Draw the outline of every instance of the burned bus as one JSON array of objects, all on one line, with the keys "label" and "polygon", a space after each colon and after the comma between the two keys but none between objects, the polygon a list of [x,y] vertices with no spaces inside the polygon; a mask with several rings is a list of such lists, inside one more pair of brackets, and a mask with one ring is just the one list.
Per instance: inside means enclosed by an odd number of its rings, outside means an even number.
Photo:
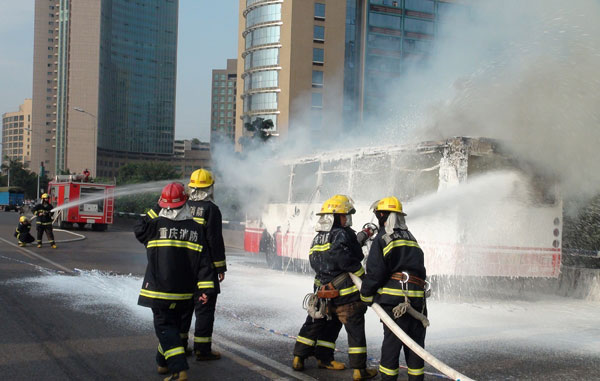
[{"label": "burned bus", "polygon": [[285,161],[284,180],[287,190],[282,199],[269,202],[257,216],[248,216],[245,228],[245,250],[249,252],[264,252],[270,266],[287,268],[306,263],[319,209],[323,201],[335,194],[348,194],[354,201],[357,212],[353,217],[354,228],[359,230],[365,222],[376,222],[369,205],[379,198],[394,195],[403,202],[409,228],[424,251],[428,274],[437,275],[523,277],[557,277],[561,269],[562,202],[556,182],[538,174],[533,166],[513,158],[498,141],[482,138],[457,137],[414,144],[330,152]]}]

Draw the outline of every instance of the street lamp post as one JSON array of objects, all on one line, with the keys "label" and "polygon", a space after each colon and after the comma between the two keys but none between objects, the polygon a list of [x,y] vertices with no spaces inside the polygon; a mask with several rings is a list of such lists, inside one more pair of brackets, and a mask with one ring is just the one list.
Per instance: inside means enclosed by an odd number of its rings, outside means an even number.
[{"label": "street lamp post", "polygon": [[97,162],[97,148],[96,144],[97,136],[97,126],[98,120],[97,116],[79,107],[73,107],[73,110],[87,115],[91,117],[95,120],[95,123],[93,127],[93,149],[94,155],[93,159],[94,171],[94,175],[97,176],[96,170]]}]

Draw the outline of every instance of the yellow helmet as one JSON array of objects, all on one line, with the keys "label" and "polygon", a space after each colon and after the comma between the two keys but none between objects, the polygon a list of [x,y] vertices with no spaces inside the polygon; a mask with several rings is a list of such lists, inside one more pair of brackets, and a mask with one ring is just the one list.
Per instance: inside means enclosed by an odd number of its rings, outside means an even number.
[{"label": "yellow helmet", "polygon": [[20,216],[19,221],[20,223],[24,223],[28,221],[27,217],[23,215],[24,216]]},{"label": "yellow helmet", "polygon": [[390,196],[379,200],[374,203],[371,207],[376,211],[387,211],[400,213],[404,214],[403,209],[402,203],[394,196]]},{"label": "yellow helmet", "polygon": [[211,172],[207,170],[203,169],[198,169],[191,174],[190,178],[190,182],[187,187],[194,188],[205,188],[210,186],[214,184],[214,180]]},{"label": "yellow helmet", "polygon": [[353,201],[348,197],[344,195],[335,195],[323,203],[320,212],[316,213],[317,215],[330,214],[354,214],[356,211],[353,205]]},{"label": "yellow helmet", "polygon": [[44,193],[43,195],[42,193],[41,199],[48,199],[49,197],[50,196],[46,193]]}]

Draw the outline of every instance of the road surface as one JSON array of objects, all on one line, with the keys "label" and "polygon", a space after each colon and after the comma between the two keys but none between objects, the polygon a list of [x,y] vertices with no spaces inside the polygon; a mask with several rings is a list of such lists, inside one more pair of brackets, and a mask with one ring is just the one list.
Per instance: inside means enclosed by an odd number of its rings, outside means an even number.
[{"label": "road surface", "polygon": [[[155,372],[154,354],[157,343],[153,330],[150,310],[135,305],[145,265],[145,249],[135,240],[128,224],[111,227],[108,232],[74,231],[85,236],[84,240],[59,244],[58,249],[29,247],[19,249],[12,234],[16,225],[17,213],[0,213],[0,342],[0,373],[3,379],[86,380],[162,380]],[[600,329],[597,323],[600,312],[598,303],[537,295],[499,300],[480,298],[471,300],[446,295],[429,300],[431,325],[426,342],[428,350],[447,364],[474,379],[483,380],[600,380]],[[306,372],[293,372],[290,367],[294,338],[306,316],[300,305],[303,297],[311,289],[312,279],[309,274],[288,273],[267,269],[262,258],[229,248],[227,273],[219,301],[213,341],[224,357],[219,361],[199,363],[190,358],[190,380],[351,380],[351,371],[335,372],[317,369],[315,359],[308,359]],[[374,367],[378,361],[382,334],[381,324],[372,310],[367,315],[368,355]],[[338,340],[337,359],[346,362],[346,338],[343,332]],[[443,379],[434,368],[427,366],[426,380]],[[56,232],[57,240],[76,238],[70,233]],[[407,379],[403,371],[398,380]]]}]

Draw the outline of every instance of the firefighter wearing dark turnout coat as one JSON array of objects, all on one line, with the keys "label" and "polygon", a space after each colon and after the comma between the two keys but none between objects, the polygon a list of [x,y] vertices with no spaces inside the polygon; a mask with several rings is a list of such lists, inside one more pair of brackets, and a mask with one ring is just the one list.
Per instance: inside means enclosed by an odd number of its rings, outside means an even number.
[{"label": "firefighter wearing dark turnout coat", "polygon": [[184,314],[181,330],[181,335],[184,345],[187,349],[188,332],[190,328],[193,315],[196,317],[193,344],[194,352],[198,361],[204,361],[221,359],[220,353],[212,350],[212,336],[214,324],[217,296],[220,292],[219,283],[224,280],[226,269],[225,247],[222,232],[222,215],[217,205],[212,201],[214,185],[214,181],[211,171],[200,169],[193,172],[188,185],[189,193],[187,204],[195,221],[203,226],[207,239],[207,244],[210,250],[211,260],[214,270],[215,295],[207,304],[197,303]]},{"label": "firefighter wearing dark turnout coat", "polygon": [[141,219],[135,226],[136,238],[147,247],[148,264],[138,302],[139,305],[152,308],[156,333],[159,343],[156,359],[158,366],[158,372],[162,374],[172,373],[166,380],[187,380],[187,372],[188,366],[180,336],[180,328],[183,313],[188,310],[193,303],[194,296],[198,297],[200,303],[207,303],[215,294],[214,274],[202,226],[194,221],[186,204],[186,197],[183,185],[179,183],[171,183],[164,188],[159,201],[160,210],[155,218]]},{"label": "firefighter wearing dark turnout coat", "polygon": [[367,348],[364,327],[365,321],[364,317],[367,307],[360,299],[358,289],[346,273],[350,272],[360,277],[365,273],[361,263],[364,257],[355,233],[351,228],[351,215],[356,211],[348,197],[340,195],[336,195],[324,203],[319,214],[320,218],[317,228],[318,233],[313,240],[309,255],[310,264],[315,272],[314,287],[315,292],[326,289],[335,290],[328,303],[328,317],[318,318],[308,316],[298,335],[294,350],[293,369],[304,370],[304,359],[312,355],[317,358],[319,367],[334,370],[344,369],[344,364],[334,360],[335,343],[342,325],[346,328],[348,339],[350,368],[354,368],[353,379],[358,380],[372,378],[377,374],[376,370],[366,368]]},{"label": "firefighter wearing dark turnout coat", "polygon": [[[374,203],[374,212],[380,223],[379,233],[372,243],[367,261],[367,271],[361,287],[361,299],[366,302],[377,302],[392,317],[398,326],[423,348],[426,334],[425,324],[408,313],[404,313],[400,317],[394,318],[394,308],[407,301],[406,296],[412,308],[425,316],[427,315],[425,299],[425,286],[426,272],[423,253],[414,237],[406,227],[402,205],[396,197],[388,197]],[[384,333],[379,370],[383,380],[396,380],[399,373],[399,356],[404,343],[384,325]],[[404,345],[405,358],[408,369],[408,379],[412,381],[424,379],[424,361]]]},{"label": "firefighter wearing dark turnout coat", "polygon": [[37,247],[40,248],[42,247],[42,239],[45,231],[48,239],[52,248],[56,248],[53,232],[52,226],[53,220],[53,213],[52,211],[53,207],[50,203],[48,194],[45,193],[41,196],[42,202],[34,206],[32,212],[36,217],[37,239]]},{"label": "firefighter wearing dark turnout coat", "polygon": [[27,243],[31,243],[36,240],[31,236],[30,231],[31,225],[29,221],[26,216],[20,216],[19,221],[19,225],[18,225],[14,234],[18,241],[19,246],[24,247]]}]

